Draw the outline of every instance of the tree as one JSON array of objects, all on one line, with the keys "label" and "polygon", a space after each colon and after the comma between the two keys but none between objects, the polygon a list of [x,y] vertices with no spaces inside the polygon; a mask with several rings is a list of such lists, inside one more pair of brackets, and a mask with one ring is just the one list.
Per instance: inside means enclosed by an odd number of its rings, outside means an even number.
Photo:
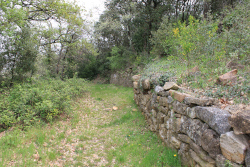
[{"label": "tree", "polygon": [[[87,26],[81,15],[82,10],[75,4],[69,4],[62,0],[1,0],[0,7],[0,12],[1,16],[0,23],[0,61],[0,71],[7,79],[11,78],[11,82],[17,78],[21,80],[33,73],[35,70],[35,61],[42,59],[46,62],[45,64],[48,71],[51,76],[60,76],[64,78],[68,68],[69,62],[77,61],[75,58],[78,53],[75,49],[79,49],[78,45],[84,41],[84,34],[87,30]],[[85,40],[84,44],[93,52],[94,52],[93,48]]]}]

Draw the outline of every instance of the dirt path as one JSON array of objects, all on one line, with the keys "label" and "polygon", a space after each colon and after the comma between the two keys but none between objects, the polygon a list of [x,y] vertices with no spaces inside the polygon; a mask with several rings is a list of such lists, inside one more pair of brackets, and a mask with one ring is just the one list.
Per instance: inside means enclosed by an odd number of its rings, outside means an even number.
[{"label": "dirt path", "polygon": [[[88,167],[109,166],[113,167],[128,166],[140,166],[144,167],[159,166],[167,162],[166,159],[169,154],[157,136],[148,130],[143,115],[138,110],[136,105],[133,100],[133,92],[131,88],[118,87],[111,85],[92,85],[89,92],[77,100],[73,106],[71,111],[67,116],[63,116],[52,124],[42,124],[37,127],[33,127],[24,132],[17,128],[8,133],[1,138],[0,142],[2,150],[0,157],[0,166],[53,166],[58,167],[71,166],[76,167],[80,166]],[[176,153],[171,153],[171,157],[172,155]]]}]

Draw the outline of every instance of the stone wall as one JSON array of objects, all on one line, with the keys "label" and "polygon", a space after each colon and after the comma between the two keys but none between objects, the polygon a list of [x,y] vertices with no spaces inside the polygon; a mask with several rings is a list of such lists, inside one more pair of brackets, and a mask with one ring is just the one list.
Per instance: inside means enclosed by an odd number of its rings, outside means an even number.
[{"label": "stone wall", "polygon": [[129,68],[124,71],[114,72],[116,73],[111,74],[110,81],[111,84],[119,85],[127,87],[133,87],[132,80],[133,79],[131,79],[133,75],[132,72],[133,74],[132,68]]},{"label": "stone wall", "polygon": [[244,166],[250,167],[250,151],[249,147],[250,143],[250,111],[237,112],[233,114],[225,110],[220,109],[214,106],[215,100],[210,98],[197,98],[173,89],[178,89],[177,85],[173,83],[166,83],[164,87],[157,86],[152,90],[149,78],[139,83],[140,76],[137,75],[133,77],[134,99],[148,123],[150,130],[156,132],[165,144],[166,146],[177,150],[181,158],[182,164],[185,166],[200,167],[222,167],[231,166],[235,167]]}]

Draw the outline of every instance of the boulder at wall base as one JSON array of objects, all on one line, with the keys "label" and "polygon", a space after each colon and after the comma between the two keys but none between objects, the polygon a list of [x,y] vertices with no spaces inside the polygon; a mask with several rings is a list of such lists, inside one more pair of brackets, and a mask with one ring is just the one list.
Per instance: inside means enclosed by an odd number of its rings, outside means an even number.
[{"label": "boulder at wall base", "polygon": [[236,134],[250,134],[250,110],[243,110],[243,111],[236,113],[232,114],[232,116],[228,118],[229,120],[230,125],[233,127],[235,135]]},{"label": "boulder at wall base", "polygon": [[217,109],[219,108],[209,107],[195,107],[196,115],[198,118],[205,122],[214,130],[221,135],[222,134],[226,133],[226,132],[230,131],[231,126],[228,121],[228,118],[231,116],[229,112],[225,110]]},{"label": "boulder at wall base", "polygon": [[243,164],[245,160],[246,154],[249,147],[249,143],[248,142],[249,138],[247,136],[243,135],[237,135],[232,131],[221,135],[220,140],[220,145],[222,153],[225,157],[231,161],[232,161],[239,164]]},{"label": "boulder at wall base", "polygon": [[203,149],[209,153],[209,157],[210,156],[215,159],[218,154],[221,154],[220,145],[220,137],[217,133],[210,129],[206,129],[202,135],[201,140],[201,144]]},{"label": "boulder at wall base", "polygon": [[220,154],[216,156],[216,166],[219,167],[240,167],[242,166],[235,163],[233,163],[224,157],[224,156]]},{"label": "boulder at wall base", "polygon": [[237,80],[237,74],[238,70],[236,69],[235,69],[231,71],[222,75],[217,79],[216,83],[219,84],[225,85],[226,84],[230,82],[235,83]]}]

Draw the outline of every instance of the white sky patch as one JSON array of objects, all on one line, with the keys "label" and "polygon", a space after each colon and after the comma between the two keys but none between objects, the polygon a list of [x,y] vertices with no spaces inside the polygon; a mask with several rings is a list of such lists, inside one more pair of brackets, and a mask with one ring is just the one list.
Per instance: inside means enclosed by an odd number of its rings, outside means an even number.
[{"label": "white sky patch", "polygon": [[[88,13],[87,14],[91,13],[92,16],[89,21],[94,21],[94,22],[99,20],[99,17],[103,12],[105,8],[104,2],[107,0],[76,0],[76,4],[80,6],[80,7],[84,7],[87,12],[84,14]],[[74,2],[74,0],[66,0],[69,2]]]}]

